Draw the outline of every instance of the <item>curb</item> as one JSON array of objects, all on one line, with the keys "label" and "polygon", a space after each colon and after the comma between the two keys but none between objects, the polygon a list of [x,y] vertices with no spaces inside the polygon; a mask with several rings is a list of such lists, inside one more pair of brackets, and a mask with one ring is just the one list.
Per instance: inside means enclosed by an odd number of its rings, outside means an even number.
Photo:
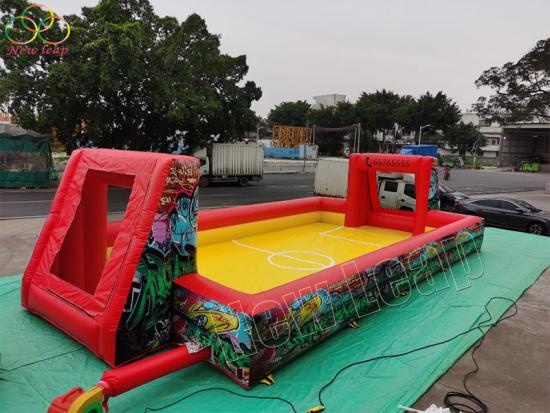
[{"label": "curb", "polygon": [[9,189],[0,189],[0,195],[4,194],[23,193],[28,193],[32,192],[37,193],[53,193],[57,191],[57,187],[53,187],[55,188],[35,188],[23,189],[19,188]]}]

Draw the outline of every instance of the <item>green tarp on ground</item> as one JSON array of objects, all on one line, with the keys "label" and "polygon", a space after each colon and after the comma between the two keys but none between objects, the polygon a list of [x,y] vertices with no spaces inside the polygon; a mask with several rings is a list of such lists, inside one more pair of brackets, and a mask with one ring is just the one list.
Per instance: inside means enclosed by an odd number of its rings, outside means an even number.
[{"label": "green tarp on ground", "polygon": [[49,187],[52,167],[52,159],[48,136],[13,135],[2,133],[0,136],[0,188],[43,187]]},{"label": "green tarp on ground", "polygon": [[[275,385],[257,387],[248,392],[241,389],[220,373],[206,364],[200,364],[175,373],[111,400],[110,412],[143,412],[146,407],[160,407],[171,403],[192,392],[211,387],[221,387],[249,395],[283,397],[293,403],[299,413],[317,405],[317,392],[342,367],[350,363],[379,355],[400,353],[448,338],[473,327],[485,318],[484,306],[492,296],[503,296],[516,300],[537,278],[550,263],[550,238],[488,228],[480,257],[470,256],[464,266],[459,263],[452,267],[453,277],[448,273],[449,287],[442,274],[438,274],[434,286],[427,283],[421,284],[422,294],[417,290],[402,298],[405,303],[388,307],[360,321],[361,328],[342,331],[275,373]],[[106,366],[78,344],[42,320],[23,311],[19,305],[19,276],[0,278],[0,398],[2,410],[8,412],[44,412],[51,400],[74,386],[88,388],[97,382]],[[355,412],[384,413],[399,412],[398,404],[411,405],[479,338],[480,333],[474,332],[447,344],[414,353],[404,357],[382,360],[348,369],[322,394],[327,412]],[[163,410],[161,412],[291,412],[290,407],[281,401],[244,399],[217,390],[201,393]],[[494,319],[498,318],[511,304],[500,300],[492,302],[490,309]],[[433,287],[441,290],[429,294]]]}]

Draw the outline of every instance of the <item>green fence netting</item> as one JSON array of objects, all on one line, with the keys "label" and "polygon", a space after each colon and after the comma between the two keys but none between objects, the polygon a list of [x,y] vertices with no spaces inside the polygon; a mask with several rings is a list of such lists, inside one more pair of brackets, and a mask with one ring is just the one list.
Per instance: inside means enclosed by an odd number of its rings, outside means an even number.
[{"label": "green fence netting", "polygon": [[48,136],[31,136],[27,134],[19,135],[0,134],[0,188],[43,187],[48,187],[53,173],[53,165]]}]

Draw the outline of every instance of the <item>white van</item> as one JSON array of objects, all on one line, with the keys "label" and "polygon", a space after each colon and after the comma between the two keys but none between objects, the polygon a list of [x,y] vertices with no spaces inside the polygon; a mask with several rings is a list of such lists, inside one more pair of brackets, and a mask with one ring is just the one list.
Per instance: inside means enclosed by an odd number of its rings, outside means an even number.
[{"label": "white van", "polygon": [[379,179],[379,198],[381,207],[393,209],[414,211],[416,202],[415,195],[415,187],[414,182],[407,179]]}]

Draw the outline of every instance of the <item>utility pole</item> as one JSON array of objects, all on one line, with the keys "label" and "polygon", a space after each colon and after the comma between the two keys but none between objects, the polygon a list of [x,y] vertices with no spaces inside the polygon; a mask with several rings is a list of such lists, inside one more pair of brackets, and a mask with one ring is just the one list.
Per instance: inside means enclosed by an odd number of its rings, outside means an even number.
[{"label": "utility pole", "polygon": [[419,134],[418,145],[420,145],[421,144],[422,132],[423,129],[431,126],[430,124],[426,124],[428,125],[420,126]]},{"label": "utility pole", "polygon": [[360,150],[360,145],[361,129],[361,125],[360,121],[357,125],[357,151],[359,154]]},{"label": "utility pole", "polygon": [[471,150],[471,154],[472,152],[474,156],[473,159],[473,167],[474,171],[476,168],[476,164],[478,148],[478,142],[476,139],[476,143],[475,141]]}]

